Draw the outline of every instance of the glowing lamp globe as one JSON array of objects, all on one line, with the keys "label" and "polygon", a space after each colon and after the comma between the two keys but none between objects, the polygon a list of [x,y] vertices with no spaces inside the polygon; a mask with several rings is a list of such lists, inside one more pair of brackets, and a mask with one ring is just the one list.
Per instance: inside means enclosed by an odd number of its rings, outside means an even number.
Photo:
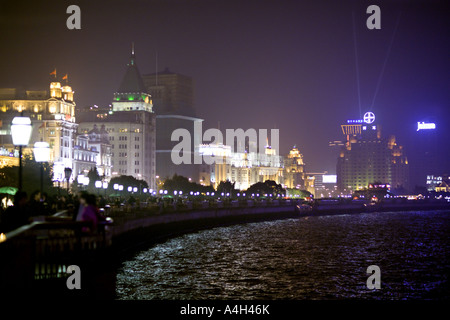
[{"label": "glowing lamp globe", "polygon": [[36,162],[48,162],[50,159],[50,148],[48,143],[46,142],[36,142],[34,145],[33,154],[34,152],[34,157]]},{"label": "glowing lamp globe", "polygon": [[27,146],[31,137],[32,129],[31,121],[29,117],[15,117],[12,121],[11,128],[11,132],[13,143],[14,145],[19,146]]}]

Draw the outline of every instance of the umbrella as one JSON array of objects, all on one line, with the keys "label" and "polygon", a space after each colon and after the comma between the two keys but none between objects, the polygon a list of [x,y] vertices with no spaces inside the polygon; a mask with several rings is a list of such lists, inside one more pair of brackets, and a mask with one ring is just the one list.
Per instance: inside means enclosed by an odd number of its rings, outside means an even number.
[{"label": "umbrella", "polygon": [[7,187],[1,187],[0,190],[0,194],[6,194],[15,195],[15,194],[18,190],[17,188],[13,187],[5,186]]}]

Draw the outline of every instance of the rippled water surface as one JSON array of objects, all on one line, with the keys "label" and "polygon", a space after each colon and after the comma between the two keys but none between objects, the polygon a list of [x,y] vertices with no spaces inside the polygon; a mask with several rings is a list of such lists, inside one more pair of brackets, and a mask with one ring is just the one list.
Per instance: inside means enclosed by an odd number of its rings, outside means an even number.
[{"label": "rippled water surface", "polygon": [[[206,230],[172,239],[139,253],[131,260],[124,262],[117,274],[116,294],[118,299],[342,299],[350,298],[365,299],[448,299],[450,295],[448,274],[450,274],[449,240],[450,212],[397,212],[393,213],[376,213],[314,217],[245,224]],[[381,270],[381,290],[369,290],[366,286],[367,277],[366,270],[369,265],[378,265]]]}]

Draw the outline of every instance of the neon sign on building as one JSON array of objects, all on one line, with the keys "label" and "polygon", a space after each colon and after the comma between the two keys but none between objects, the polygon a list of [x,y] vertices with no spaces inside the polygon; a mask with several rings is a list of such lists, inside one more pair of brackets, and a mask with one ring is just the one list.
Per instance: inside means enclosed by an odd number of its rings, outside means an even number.
[{"label": "neon sign on building", "polygon": [[365,123],[370,124],[374,122],[375,120],[375,114],[372,112],[366,112],[363,117],[363,119],[353,120],[347,120],[347,123],[356,124],[360,124]]},{"label": "neon sign on building", "polygon": [[432,129],[430,130],[436,129],[436,127],[435,123],[428,123],[422,122],[418,122],[417,125],[417,131],[422,130],[428,130]]}]

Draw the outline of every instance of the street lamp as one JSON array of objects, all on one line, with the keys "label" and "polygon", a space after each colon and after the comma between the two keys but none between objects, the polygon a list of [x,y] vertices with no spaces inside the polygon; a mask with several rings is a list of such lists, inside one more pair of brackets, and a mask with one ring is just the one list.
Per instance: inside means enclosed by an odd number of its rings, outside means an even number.
[{"label": "street lamp", "polygon": [[67,181],[67,193],[69,193],[69,180],[71,176],[72,172],[72,169],[68,167],[67,166],[64,170],[65,174],[65,177]]},{"label": "street lamp", "polygon": [[22,187],[22,147],[28,145],[31,136],[32,128],[31,121],[29,117],[19,116],[21,117],[14,117],[12,121],[11,128],[11,134],[14,146],[19,146],[19,181],[18,190],[21,191]]},{"label": "street lamp", "polygon": [[85,185],[85,190],[89,184],[90,180],[89,177],[85,176],[84,175],[83,182],[84,187]]},{"label": "street lamp", "polygon": [[99,190],[102,186],[102,182],[98,180],[96,181],[95,182],[95,187],[97,188],[97,192],[99,196]]},{"label": "street lamp", "polygon": [[34,145],[34,149],[33,149],[35,161],[40,163],[40,187],[41,199],[43,199],[43,165],[44,162],[48,162],[50,158],[50,151],[49,144],[46,142],[36,142]]}]

